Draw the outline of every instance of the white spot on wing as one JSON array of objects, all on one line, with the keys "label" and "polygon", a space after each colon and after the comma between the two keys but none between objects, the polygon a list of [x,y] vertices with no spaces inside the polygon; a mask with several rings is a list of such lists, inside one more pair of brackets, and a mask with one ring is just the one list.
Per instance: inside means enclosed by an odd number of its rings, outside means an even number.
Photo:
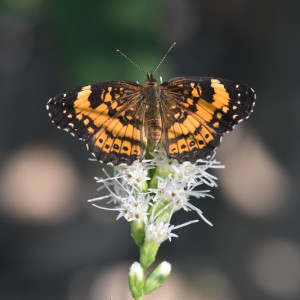
[{"label": "white spot on wing", "polygon": [[211,84],[220,84],[221,82],[217,79],[211,79]]}]

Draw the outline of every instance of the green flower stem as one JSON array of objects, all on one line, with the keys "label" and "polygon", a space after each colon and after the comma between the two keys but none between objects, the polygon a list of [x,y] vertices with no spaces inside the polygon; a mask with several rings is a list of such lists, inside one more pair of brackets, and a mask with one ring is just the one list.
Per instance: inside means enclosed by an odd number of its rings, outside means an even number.
[{"label": "green flower stem", "polygon": [[166,178],[168,176],[169,172],[169,171],[161,167],[157,167],[154,171],[151,177],[151,179],[149,183],[148,184],[149,188],[157,188],[158,182],[158,181],[157,177]]},{"label": "green flower stem", "polygon": [[167,204],[169,204],[169,201],[165,201],[160,204],[161,205],[153,206],[149,207],[148,211],[149,215],[152,215],[157,216],[156,219],[157,221],[161,221],[161,219],[164,223],[165,224],[170,218],[170,213],[171,209],[169,208],[162,211]]},{"label": "green flower stem", "polygon": [[146,270],[149,266],[153,265],[152,264],[155,260],[157,252],[159,248],[160,244],[152,241],[145,241],[141,248],[140,249],[140,263],[144,270]]},{"label": "green flower stem", "polygon": [[146,182],[145,181],[142,187],[142,192],[146,193],[148,190],[148,183]]},{"label": "green flower stem", "polygon": [[151,139],[149,138],[148,137],[147,143],[146,152],[144,157],[147,159],[151,159],[154,157],[149,153],[153,152],[156,147],[153,143]]},{"label": "green flower stem", "polygon": [[145,234],[145,226],[144,222],[140,223],[139,223],[136,221],[132,221],[131,223],[130,221],[131,231],[131,235],[136,244],[141,248],[144,242]]}]

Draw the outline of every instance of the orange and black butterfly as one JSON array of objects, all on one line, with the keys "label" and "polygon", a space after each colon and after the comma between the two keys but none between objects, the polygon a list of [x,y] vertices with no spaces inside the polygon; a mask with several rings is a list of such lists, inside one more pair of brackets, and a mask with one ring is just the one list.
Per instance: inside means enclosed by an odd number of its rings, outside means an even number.
[{"label": "orange and black butterfly", "polygon": [[130,164],[135,160],[143,158],[146,149],[147,139],[150,138],[155,145],[161,142],[169,158],[177,159],[180,163],[184,161],[196,162],[197,160],[209,158],[219,144],[224,133],[231,131],[240,121],[249,117],[253,109],[256,96],[254,90],[242,84],[222,79],[203,77],[180,77],[169,80],[158,85],[150,71],[145,82],[145,86],[129,81],[116,81],[102,82],[81,87],[50,99],[47,105],[50,117],[55,125],[81,140],[85,141],[90,152],[100,161],[117,165],[123,163]]}]

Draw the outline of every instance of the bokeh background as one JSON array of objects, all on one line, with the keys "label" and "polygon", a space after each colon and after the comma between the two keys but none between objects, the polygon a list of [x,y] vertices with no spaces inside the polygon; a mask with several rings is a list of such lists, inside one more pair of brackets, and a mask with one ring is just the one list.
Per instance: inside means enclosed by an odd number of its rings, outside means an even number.
[{"label": "bokeh background", "polygon": [[[143,82],[146,76],[114,51],[119,48],[146,70],[154,69],[173,41],[178,43],[157,73],[165,79],[187,75],[214,76],[233,80],[250,85],[257,91],[257,105],[251,118],[225,137],[216,157],[227,167],[218,172],[219,188],[212,191],[215,199],[192,200],[214,224],[213,228],[202,222],[178,230],[179,238],[162,244],[157,261],[167,260],[173,264],[172,275],[162,288],[146,299],[251,300],[300,299],[300,183],[300,135],[300,98],[299,93],[300,71],[300,1],[260,0],[199,1],[195,0],[126,0],[95,1],[55,0],[0,0],[0,273],[0,300],[107,300],[111,294],[114,300],[129,299],[126,273],[131,263],[138,258],[138,250],[130,236],[129,225],[123,220],[115,221],[116,213],[95,209],[85,201],[98,195],[93,177],[102,175],[101,165],[87,160],[90,156],[83,143],[56,129],[50,121],[44,105],[50,97],[82,85],[109,80],[129,80]],[[194,213],[180,213],[174,217],[174,223],[179,224],[196,217]]]}]

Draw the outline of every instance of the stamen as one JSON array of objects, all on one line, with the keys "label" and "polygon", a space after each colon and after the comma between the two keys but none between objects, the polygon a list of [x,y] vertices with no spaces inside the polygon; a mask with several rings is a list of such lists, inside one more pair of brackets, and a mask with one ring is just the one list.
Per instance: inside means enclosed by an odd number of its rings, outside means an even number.
[{"label": "stamen", "polygon": [[88,202],[91,202],[103,200],[111,197],[111,195],[108,195],[104,196],[95,198],[89,199]]},{"label": "stamen", "polygon": [[173,227],[173,230],[178,229],[182,227],[184,227],[190,225],[190,224],[199,222],[199,220],[195,219],[197,220],[192,220],[179,225]]},{"label": "stamen", "polygon": [[98,208],[105,210],[114,211],[118,211],[118,209],[116,208],[112,208],[102,207],[97,205],[93,203],[92,205]]}]

